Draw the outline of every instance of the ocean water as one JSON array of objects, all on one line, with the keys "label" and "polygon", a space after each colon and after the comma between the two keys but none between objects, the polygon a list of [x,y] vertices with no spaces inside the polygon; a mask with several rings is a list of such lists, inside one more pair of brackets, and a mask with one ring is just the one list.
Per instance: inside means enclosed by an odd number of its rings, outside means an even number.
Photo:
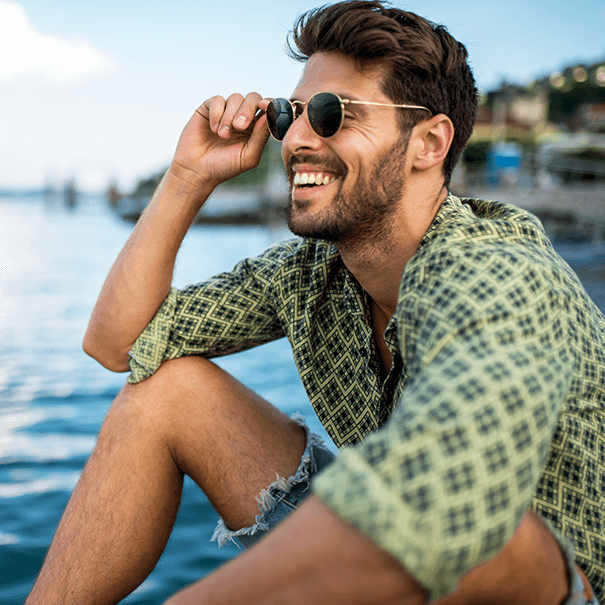
[{"label": "ocean water", "polygon": [[[0,604],[21,604],[33,583],[65,505],[90,452],[107,409],[125,381],[125,375],[108,372],[81,351],[81,342],[91,310],[106,274],[133,226],[112,215],[101,198],[87,197],[74,210],[65,209],[59,199],[29,198],[0,198]],[[218,517],[200,490],[187,480],[179,516],[166,551],[150,577],[124,603],[148,604],[161,602],[173,592],[204,575],[239,552],[235,546],[218,547],[209,541]],[[182,286],[231,268],[242,257],[257,254],[276,241],[288,236],[286,230],[257,227],[197,227],[190,230],[178,259],[174,284]],[[285,339],[257,349],[219,360],[221,366],[287,413],[302,412],[314,430],[323,432],[307,401]],[[600,309],[605,310],[605,245],[596,244],[579,247],[561,243],[558,250],[571,263]]]},{"label": "ocean water", "polygon": [[[58,200],[0,198],[0,604],[21,604],[32,585],[63,510],[93,445],[107,410],[127,375],[110,373],[84,354],[80,344],[93,306],[107,272],[133,227],[111,214],[101,198],[87,198],[73,211],[66,210]],[[168,595],[212,570],[238,552],[235,546],[218,547],[209,541],[217,521],[217,515],[197,487],[187,479],[181,510],[171,539],[164,555],[149,578],[125,603],[149,604],[162,602]],[[287,230],[256,227],[197,227],[188,234],[176,264],[175,285],[183,286],[228,269],[245,256],[257,254],[276,241],[288,236]],[[222,359],[217,362],[243,382],[288,413],[302,412],[316,431],[322,430],[307,401],[285,339],[264,346],[263,354],[252,351]]]}]

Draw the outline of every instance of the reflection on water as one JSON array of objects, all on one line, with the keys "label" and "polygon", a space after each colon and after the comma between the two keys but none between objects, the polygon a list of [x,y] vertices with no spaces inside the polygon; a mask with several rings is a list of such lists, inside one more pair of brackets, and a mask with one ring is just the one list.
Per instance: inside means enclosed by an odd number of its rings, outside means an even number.
[{"label": "reflection on water", "polygon": [[[0,200],[0,568],[0,603],[21,604],[32,583],[65,504],[92,447],[105,412],[126,378],[105,370],[81,351],[81,341],[93,304],[114,258],[133,227],[112,216],[97,199],[79,199],[80,205],[72,211],[45,206],[38,200]],[[180,515],[166,553],[148,580],[125,603],[157,603],[184,584],[194,581],[237,552],[234,546],[220,550],[208,542],[217,518],[204,496],[187,481]],[[177,263],[175,282],[178,287],[231,268],[241,258],[259,253],[270,244],[288,235],[282,230],[268,231],[260,227],[195,227],[187,237]],[[287,343],[283,340],[266,346],[266,355],[252,351],[220,360],[222,366],[288,413],[299,411],[306,415],[314,430],[322,431],[306,400]],[[600,308],[605,309],[605,245],[576,246],[560,245],[560,252],[571,262]]]}]

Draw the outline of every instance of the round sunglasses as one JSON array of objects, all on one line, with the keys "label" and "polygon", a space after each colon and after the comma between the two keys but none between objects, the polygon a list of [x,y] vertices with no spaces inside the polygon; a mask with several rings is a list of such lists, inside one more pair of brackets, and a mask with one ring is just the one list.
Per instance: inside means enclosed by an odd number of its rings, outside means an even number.
[{"label": "round sunglasses", "polygon": [[432,116],[432,112],[426,107],[414,105],[381,103],[343,99],[336,93],[320,92],[312,96],[310,100],[306,102],[296,100],[292,101],[284,98],[276,98],[271,101],[266,111],[268,128],[272,136],[278,141],[282,141],[293,122],[303,113],[305,104],[307,107],[307,117],[310,125],[316,134],[323,138],[328,138],[337,134],[341,127],[344,120],[345,105],[350,104],[380,106],[425,110]]}]

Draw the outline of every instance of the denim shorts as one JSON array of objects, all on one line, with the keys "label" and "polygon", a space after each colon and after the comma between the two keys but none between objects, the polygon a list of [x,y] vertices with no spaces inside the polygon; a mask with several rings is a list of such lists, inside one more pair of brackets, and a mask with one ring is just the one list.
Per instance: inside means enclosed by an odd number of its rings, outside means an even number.
[{"label": "denim shorts", "polygon": [[563,605],[599,605],[599,602],[595,594],[591,599],[587,599],[584,583],[576,565],[574,559],[574,551],[571,542],[560,546],[565,557],[568,574],[570,589],[570,595]]},{"label": "denim shorts", "polygon": [[[256,516],[255,525],[237,530],[229,530],[222,519],[219,520],[212,539],[222,546],[231,540],[248,549],[261,539],[290,514],[311,494],[310,486],[312,477],[331,463],[337,456],[326,447],[320,436],[309,431],[302,416],[294,415],[292,419],[305,429],[307,436],[307,444],[296,473],[288,479],[280,477],[257,496],[260,514]],[[573,547],[569,544],[562,544],[558,541],[566,561],[570,588],[570,595],[563,605],[600,605],[596,597],[587,600],[583,581],[574,562]]]},{"label": "denim shorts", "polygon": [[255,525],[233,531],[227,528],[224,521],[220,519],[212,538],[221,546],[230,541],[238,543],[245,548],[251,547],[291,513],[311,494],[310,484],[312,476],[318,473],[332,462],[336,456],[326,446],[321,437],[309,431],[303,416],[296,414],[291,418],[306,430],[307,438],[307,443],[298,468],[295,474],[287,479],[278,476],[276,480],[257,496],[260,514],[256,516]]}]

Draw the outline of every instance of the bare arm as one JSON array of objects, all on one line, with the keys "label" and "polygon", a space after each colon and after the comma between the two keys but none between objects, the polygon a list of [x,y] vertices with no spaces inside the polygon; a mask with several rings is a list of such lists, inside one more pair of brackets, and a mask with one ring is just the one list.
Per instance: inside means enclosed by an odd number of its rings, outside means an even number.
[{"label": "bare arm", "polygon": [[253,548],[225,565],[208,577],[178,593],[168,600],[165,605],[191,605],[199,603],[206,605],[316,605],[365,605],[369,603],[380,603],[384,605],[419,605],[425,602],[425,592],[397,561],[363,534],[333,513],[315,497],[310,497],[298,510]]},{"label": "bare arm", "polygon": [[[397,560],[367,537],[328,509],[317,497],[311,497],[297,511],[256,546],[206,578],[188,587],[168,600],[165,605],[235,605],[245,603],[251,605],[321,605],[365,605],[370,602],[386,605],[413,605],[426,603],[427,593]],[[464,575],[455,592],[433,603],[440,605],[505,604],[550,605],[563,602],[568,592],[568,585],[563,558],[552,534],[534,513],[528,512],[512,538],[496,556]]]},{"label": "bare arm", "polygon": [[181,244],[196,214],[217,185],[257,165],[268,138],[264,115],[255,118],[258,109],[265,110],[267,102],[254,92],[244,99],[241,95],[233,95],[226,101],[221,97],[211,98],[197,109],[183,131],[170,167],[109,273],[93,311],[83,343],[84,351],[112,371],[128,371],[128,352],[137,338],[151,320],[170,289],[176,257]]}]

